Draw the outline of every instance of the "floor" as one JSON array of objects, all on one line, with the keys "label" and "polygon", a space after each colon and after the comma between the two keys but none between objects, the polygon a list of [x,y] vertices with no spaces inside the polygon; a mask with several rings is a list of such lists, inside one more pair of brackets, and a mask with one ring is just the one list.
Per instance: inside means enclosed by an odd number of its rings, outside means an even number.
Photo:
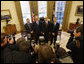
[{"label": "floor", "polygon": [[[62,30],[61,38],[61,40],[59,36],[57,36],[57,42],[61,45],[59,46],[63,48],[67,51],[65,52],[69,51],[70,51],[70,50],[66,48],[66,45],[70,36],[70,34],[66,32],[63,32]],[[54,45],[52,44],[51,46],[54,52],[54,47],[53,49]],[[48,45],[50,45],[50,41],[48,41]],[[39,47],[39,44],[38,45]]]},{"label": "floor", "polygon": [[[70,36],[70,34],[66,32],[63,32],[62,30],[61,39],[60,39],[58,35],[57,37],[57,41],[60,45],[60,47],[64,48],[66,51],[66,52],[70,50],[66,48],[66,45]],[[59,59],[64,63],[73,63],[72,59],[69,57],[63,59]],[[16,40],[21,37],[21,33],[18,34],[14,36],[17,37]],[[55,52],[54,47],[53,49],[54,45],[52,44],[51,46],[54,52]],[[37,46],[35,43],[35,47],[39,47],[39,43]],[[48,45],[50,45],[50,41],[48,41]],[[58,42],[58,41],[59,41],[60,42]]]},{"label": "floor", "polygon": [[[70,35],[70,34],[66,32],[62,32],[61,39],[61,41],[58,35],[57,38],[57,43],[59,40],[60,47],[64,48],[66,51],[66,52],[70,51],[70,50],[66,48],[66,45],[69,39]],[[66,57],[64,59],[60,59],[61,62],[64,63],[73,63],[73,61],[70,56]],[[53,50],[54,53],[55,51],[53,47],[55,46],[52,44],[51,46]],[[48,45],[50,45],[50,41],[48,41]],[[34,45],[37,47],[40,45],[38,44],[39,45]]]},{"label": "floor", "polygon": [[[60,39],[58,35],[57,37],[57,43],[59,40],[60,47],[62,47],[67,51],[68,51],[70,50],[66,48],[66,45],[70,36],[70,34],[66,32],[63,32],[62,30],[61,39]],[[21,37],[22,37],[21,34],[22,33],[19,33],[15,35],[16,39],[14,40],[16,40]],[[51,47],[53,48],[54,45],[52,43]],[[48,41],[48,45],[50,45],[50,41]],[[38,43],[38,45],[39,45],[39,44]]]}]

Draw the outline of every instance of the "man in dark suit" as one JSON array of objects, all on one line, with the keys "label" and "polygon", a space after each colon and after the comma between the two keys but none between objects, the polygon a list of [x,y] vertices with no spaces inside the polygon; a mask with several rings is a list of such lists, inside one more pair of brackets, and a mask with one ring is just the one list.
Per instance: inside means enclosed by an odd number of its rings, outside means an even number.
[{"label": "man in dark suit", "polygon": [[38,16],[35,16],[35,22],[33,22],[33,29],[36,42],[37,45],[39,38],[39,37],[41,33],[41,25],[42,25],[40,21],[39,20]]},{"label": "man in dark suit", "polygon": [[52,27],[51,30],[52,28],[51,33],[51,45],[53,41],[54,38],[54,46],[57,39],[58,32],[59,28],[59,23],[58,23],[56,18],[54,18],[54,23],[52,23]]},{"label": "man in dark suit", "polygon": [[26,19],[27,23],[25,25],[26,32],[29,33],[33,33],[32,29],[33,30],[32,28],[32,24],[30,22],[29,18]]},{"label": "man in dark suit", "polygon": [[45,42],[47,43],[48,41],[50,30],[50,22],[49,22],[47,17],[45,17],[45,21],[43,23],[42,27],[43,31],[42,34],[43,34],[45,38]]}]

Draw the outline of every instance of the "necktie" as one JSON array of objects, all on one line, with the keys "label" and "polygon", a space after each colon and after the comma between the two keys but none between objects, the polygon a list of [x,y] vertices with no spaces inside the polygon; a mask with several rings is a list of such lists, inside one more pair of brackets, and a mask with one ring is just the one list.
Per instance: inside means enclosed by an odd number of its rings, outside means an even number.
[{"label": "necktie", "polygon": [[37,22],[37,25],[39,25],[39,22]]},{"label": "necktie", "polygon": [[48,23],[46,23],[46,28],[48,25]]},{"label": "necktie", "polygon": [[29,24],[28,24],[30,31],[31,29],[31,28]]},{"label": "necktie", "polygon": [[57,23],[54,23],[54,27],[56,24]]}]

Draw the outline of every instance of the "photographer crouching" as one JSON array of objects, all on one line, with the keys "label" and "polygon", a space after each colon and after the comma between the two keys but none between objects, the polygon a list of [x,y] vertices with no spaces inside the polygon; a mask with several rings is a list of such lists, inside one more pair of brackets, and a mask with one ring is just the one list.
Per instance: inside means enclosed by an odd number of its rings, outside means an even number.
[{"label": "photographer crouching", "polygon": [[[71,34],[71,36],[66,46],[67,48],[71,50],[70,55],[72,58],[75,64],[76,63],[83,63],[83,25],[81,25],[75,29]],[[72,35],[73,35],[73,36],[72,37]]]},{"label": "photographer crouching", "polygon": [[1,63],[7,63],[12,62],[11,59],[12,61],[11,56],[12,58],[11,54],[13,50],[19,50],[19,47],[16,45],[15,40],[15,35],[13,34],[11,35],[1,35]]}]

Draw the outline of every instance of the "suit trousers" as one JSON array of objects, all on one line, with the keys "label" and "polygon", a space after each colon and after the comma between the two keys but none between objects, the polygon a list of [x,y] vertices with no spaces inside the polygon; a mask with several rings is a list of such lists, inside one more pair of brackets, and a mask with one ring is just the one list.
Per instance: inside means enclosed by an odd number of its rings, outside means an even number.
[{"label": "suit trousers", "polygon": [[36,44],[38,44],[39,36],[39,34],[35,34],[35,38]]},{"label": "suit trousers", "polygon": [[[57,33],[55,36],[51,35],[51,45],[53,41],[54,41],[54,46],[57,39]],[[54,39],[54,40],[53,40],[53,39]]]},{"label": "suit trousers", "polygon": [[48,42],[49,34],[48,33],[44,35],[45,41],[47,44]]}]

